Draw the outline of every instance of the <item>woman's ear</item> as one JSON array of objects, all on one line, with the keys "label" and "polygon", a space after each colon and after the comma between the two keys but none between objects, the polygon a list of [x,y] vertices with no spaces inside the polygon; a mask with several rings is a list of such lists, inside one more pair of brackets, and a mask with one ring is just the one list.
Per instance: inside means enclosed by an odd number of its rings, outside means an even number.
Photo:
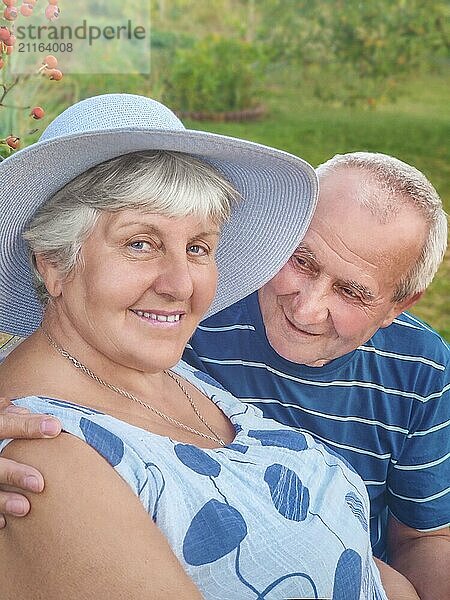
[{"label": "woman's ear", "polygon": [[35,259],[36,267],[45,284],[47,291],[51,297],[55,298],[61,295],[62,291],[62,283],[59,272],[55,265],[50,261],[41,253],[35,254]]}]

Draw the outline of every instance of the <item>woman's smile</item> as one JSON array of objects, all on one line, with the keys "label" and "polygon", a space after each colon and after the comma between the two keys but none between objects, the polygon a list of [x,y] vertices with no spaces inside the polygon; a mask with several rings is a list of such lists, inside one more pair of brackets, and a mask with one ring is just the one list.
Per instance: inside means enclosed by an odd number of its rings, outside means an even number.
[{"label": "woman's smile", "polygon": [[173,312],[150,310],[145,310],[129,309],[138,317],[145,322],[153,326],[164,327],[164,328],[177,327],[185,314],[185,311]]}]

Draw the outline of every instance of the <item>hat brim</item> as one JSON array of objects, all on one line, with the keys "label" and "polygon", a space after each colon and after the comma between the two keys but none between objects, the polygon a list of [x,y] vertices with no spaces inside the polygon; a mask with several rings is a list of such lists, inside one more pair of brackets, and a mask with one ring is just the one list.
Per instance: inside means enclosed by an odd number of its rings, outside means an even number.
[{"label": "hat brim", "polygon": [[39,206],[70,181],[91,167],[115,157],[136,151],[156,149],[188,153],[206,161],[222,172],[244,199],[234,206],[230,220],[224,225],[217,254],[219,277],[216,297],[206,316],[212,315],[256,290],[274,276],[291,255],[308,228],[317,201],[318,185],[314,169],[305,161],[288,153],[258,144],[217,134],[192,130],[174,131],[128,127],[122,129],[88,132],[39,142],[20,151],[0,163],[0,184],[2,192],[0,202],[2,249],[0,255],[0,331],[26,336],[32,333],[40,324],[42,317],[42,308],[33,289],[27,247],[21,236],[25,226]]}]

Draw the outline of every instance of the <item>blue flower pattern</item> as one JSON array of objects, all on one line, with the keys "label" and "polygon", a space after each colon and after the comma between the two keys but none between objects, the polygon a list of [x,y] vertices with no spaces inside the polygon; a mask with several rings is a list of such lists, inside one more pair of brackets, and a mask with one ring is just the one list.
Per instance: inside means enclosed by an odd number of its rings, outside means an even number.
[{"label": "blue flower pattern", "polygon": [[270,491],[273,504],[280,514],[287,519],[295,521],[303,521],[307,516],[309,505],[309,489],[303,485],[300,479],[295,472],[279,464],[273,464],[266,469],[264,477],[264,481],[268,484]]},{"label": "blue flower pattern", "polygon": [[[236,434],[232,443],[224,448],[204,449],[150,433],[109,416],[68,402],[48,398],[30,397],[15,402],[34,411],[53,414],[62,420],[65,430],[84,440],[101,454],[131,486],[150,515],[163,532],[180,560],[207,600],[261,599],[274,600],[290,597],[329,598],[336,600],[387,600],[371,556],[367,528],[368,500],[362,481],[341,461],[305,433],[264,418],[258,409],[242,410],[242,405],[208,375],[181,363],[174,370],[205,392],[232,421]],[[0,442],[0,450],[7,444]]]},{"label": "blue flower pattern", "polygon": [[352,490],[348,492],[345,496],[346,501],[353,513],[358,519],[360,521],[361,525],[366,532],[368,531],[368,524],[367,517],[365,513],[364,506],[362,499]]}]

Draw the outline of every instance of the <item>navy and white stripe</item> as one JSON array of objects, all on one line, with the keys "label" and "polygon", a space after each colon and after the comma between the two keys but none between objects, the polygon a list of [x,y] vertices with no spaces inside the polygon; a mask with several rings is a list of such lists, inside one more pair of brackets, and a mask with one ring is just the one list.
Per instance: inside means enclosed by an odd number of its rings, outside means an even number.
[{"label": "navy and white stripe", "polygon": [[387,515],[388,510],[401,522],[419,530],[432,530],[448,525],[450,521],[450,352],[448,344],[434,331],[415,317],[406,313],[401,315],[388,327],[380,330],[367,342],[354,351],[319,368],[298,365],[279,356],[267,342],[256,293],[204,321],[193,337],[185,353],[184,359],[209,373],[244,402],[258,407],[268,416],[290,425],[303,428],[343,457],[359,472],[366,484],[372,502],[371,521],[372,542],[377,556],[384,556]]}]

